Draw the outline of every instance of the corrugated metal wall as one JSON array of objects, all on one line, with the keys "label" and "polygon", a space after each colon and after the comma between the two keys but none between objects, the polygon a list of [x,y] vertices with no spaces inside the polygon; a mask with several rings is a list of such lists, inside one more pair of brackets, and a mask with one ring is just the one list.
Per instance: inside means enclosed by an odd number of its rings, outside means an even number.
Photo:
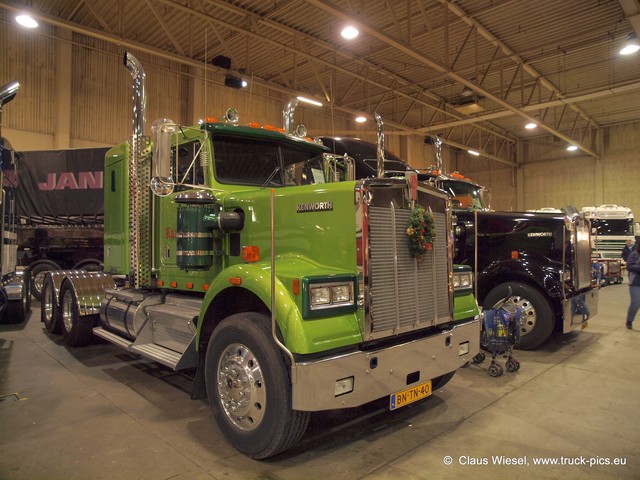
[{"label": "corrugated metal wall", "polygon": [[38,34],[13,27],[5,12],[0,12],[0,63],[0,86],[17,79],[20,83],[20,89],[16,98],[12,103],[4,108],[3,115],[3,127],[32,132],[50,134],[54,132],[53,119],[53,114],[55,94],[55,73],[56,43],[50,39],[56,30],[52,27],[43,26]]},{"label": "corrugated metal wall", "polygon": [[[122,63],[124,48],[75,33],[64,40],[57,40],[55,27],[42,26],[36,33],[18,29],[0,11],[0,84],[16,79],[22,83],[18,98],[4,110],[4,127],[24,137],[30,131],[37,140],[22,149],[51,149],[60,109],[70,110],[70,142],[71,146],[110,145],[124,140],[131,134],[131,76]],[[582,156],[560,160],[564,145],[550,138],[537,139],[523,146],[522,187],[523,209],[571,204],[579,207],[603,203],[625,204],[640,213],[640,199],[633,165],[637,163],[637,152],[640,148],[640,123],[603,127],[603,158],[599,160]],[[252,85],[243,91],[224,87],[224,73],[208,71],[206,81],[203,71],[144,53],[132,51],[144,66],[147,76],[147,131],[155,119],[163,117],[185,124],[194,123],[204,109],[204,116],[221,117],[229,106],[238,109],[242,123],[254,122],[282,126],[282,109],[291,98],[262,86]],[[443,148],[447,171],[457,170],[479,183],[491,188],[494,209],[514,210],[517,204],[517,170],[483,158],[471,158],[450,148]],[[373,121],[358,126],[343,115],[334,115],[329,107],[315,108],[299,104],[294,124],[303,123],[312,131],[330,135],[334,132],[363,130],[362,139],[375,141]],[[434,164],[433,146],[424,144],[424,138],[386,134],[387,149],[403,156],[418,169]],[[67,48],[71,41],[71,63],[69,67],[70,105],[61,105],[56,93],[61,89],[58,62],[60,48]],[[196,86],[200,91],[199,96],[193,93]],[[207,107],[198,107],[194,102],[200,102]]]}]

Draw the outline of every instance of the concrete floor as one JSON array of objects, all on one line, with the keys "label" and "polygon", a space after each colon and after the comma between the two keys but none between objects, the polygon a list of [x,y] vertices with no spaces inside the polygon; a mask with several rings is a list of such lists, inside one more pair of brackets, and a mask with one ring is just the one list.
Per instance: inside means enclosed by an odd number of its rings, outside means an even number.
[{"label": "concrete floor", "polygon": [[[492,379],[483,365],[461,369],[450,383],[427,400],[389,414],[378,404],[357,410],[315,414],[301,445],[281,456],[262,462],[247,459],[225,443],[213,422],[207,402],[189,400],[189,379],[103,342],[79,349],[68,349],[59,337],[52,337],[43,330],[37,305],[24,325],[0,327],[0,479],[21,480],[92,479],[306,479],[502,479],[574,479],[593,478],[640,479],[640,318],[633,332],[623,328],[629,291],[626,284],[605,287],[601,292],[600,311],[585,331],[555,337],[541,351],[516,353],[523,366],[519,372]],[[496,456],[523,461],[524,465],[498,465]],[[555,459],[565,465],[535,465],[537,459]],[[589,466],[589,462],[608,462],[612,464]]]}]

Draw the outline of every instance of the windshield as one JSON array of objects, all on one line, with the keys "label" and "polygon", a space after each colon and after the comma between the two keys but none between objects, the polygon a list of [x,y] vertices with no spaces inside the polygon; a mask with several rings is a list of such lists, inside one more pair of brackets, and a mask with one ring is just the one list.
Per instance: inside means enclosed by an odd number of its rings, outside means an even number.
[{"label": "windshield", "polygon": [[483,197],[483,188],[479,186],[466,182],[462,182],[453,180],[440,180],[438,183],[439,187],[452,197],[452,203],[454,208],[485,210],[488,209]]},{"label": "windshield", "polygon": [[609,235],[628,236],[633,235],[633,219],[591,219],[592,228],[596,229],[598,235]]},{"label": "windshield", "polygon": [[[412,170],[408,165],[401,161],[384,159],[384,168],[385,176],[389,177],[395,174],[400,174],[404,176],[404,172]],[[371,171],[371,175],[377,175],[377,159],[365,159],[364,161],[368,168],[369,167]]]},{"label": "windshield", "polygon": [[215,161],[215,177],[220,183],[262,186],[264,185],[287,186],[305,185],[325,183],[322,154],[308,148],[300,148],[294,145],[289,145],[262,139],[237,137],[216,136],[212,138],[213,154]]}]

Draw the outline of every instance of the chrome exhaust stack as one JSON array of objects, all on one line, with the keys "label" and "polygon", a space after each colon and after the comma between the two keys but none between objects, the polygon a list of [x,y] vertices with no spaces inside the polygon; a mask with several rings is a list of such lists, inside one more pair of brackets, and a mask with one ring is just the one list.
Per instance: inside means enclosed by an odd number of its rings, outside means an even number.
[{"label": "chrome exhaust stack", "polygon": [[143,68],[140,62],[129,52],[125,52],[124,59],[124,64],[129,71],[133,79],[132,91],[133,109],[132,121],[133,123],[133,135],[143,136],[146,120],[146,91],[145,86],[146,76]]},{"label": "chrome exhaust stack", "polygon": [[20,85],[18,81],[12,81],[0,87],[0,137],[1,139],[2,117],[3,106],[13,100],[16,95]]},{"label": "chrome exhaust stack", "polygon": [[381,117],[378,113],[374,113],[374,117],[376,122],[377,128],[377,151],[376,149],[377,157],[377,178],[384,178],[384,150],[385,146],[384,135],[384,125]]},{"label": "chrome exhaust stack", "polygon": [[283,128],[287,134],[293,134],[293,122],[295,110],[298,104],[298,99],[294,98],[289,101],[285,108],[283,112]]},{"label": "chrome exhaust stack", "polygon": [[150,204],[149,185],[151,173],[150,151],[151,143],[150,138],[144,135],[146,119],[146,105],[145,72],[140,62],[127,51],[124,56],[124,63],[132,77],[132,120],[133,132],[129,142],[129,236],[130,258],[129,287],[138,288],[150,286],[151,282],[151,250],[152,246],[150,240]]},{"label": "chrome exhaust stack", "polygon": [[435,135],[437,136],[432,137],[435,152],[436,164],[436,168],[439,173],[443,173],[442,145],[443,143],[439,136]]}]

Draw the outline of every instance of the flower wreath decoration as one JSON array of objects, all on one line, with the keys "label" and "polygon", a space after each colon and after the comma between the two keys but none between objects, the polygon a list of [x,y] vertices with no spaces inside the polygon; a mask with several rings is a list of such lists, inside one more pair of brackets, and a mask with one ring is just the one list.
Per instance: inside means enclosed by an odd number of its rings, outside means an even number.
[{"label": "flower wreath decoration", "polygon": [[412,210],[408,226],[406,233],[409,238],[409,245],[410,251],[414,258],[420,260],[426,252],[433,250],[433,242],[435,238],[435,222],[432,212],[418,206]]}]

